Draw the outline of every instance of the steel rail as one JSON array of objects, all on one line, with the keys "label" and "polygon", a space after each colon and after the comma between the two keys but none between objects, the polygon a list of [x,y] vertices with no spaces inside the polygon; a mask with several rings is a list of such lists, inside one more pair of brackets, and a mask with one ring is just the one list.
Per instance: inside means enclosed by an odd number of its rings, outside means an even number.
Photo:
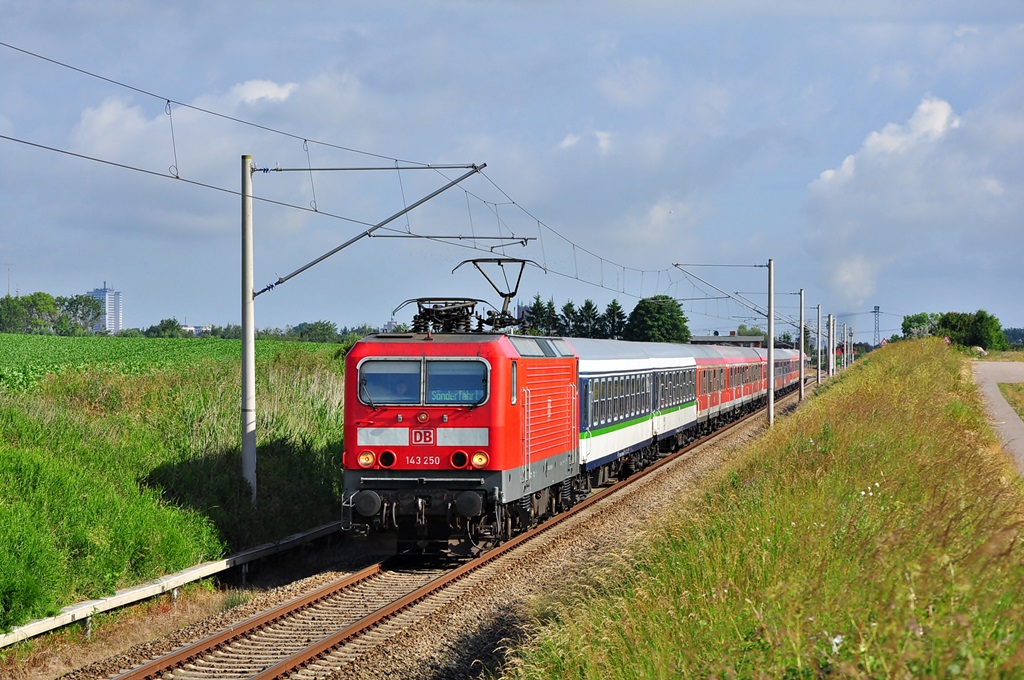
[{"label": "steel rail", "polygon": [[379,563],[325,585],[307,594],[294,599],[255,616],[214,635],[203,639],[116,676],[112,680],[153,680],[190,662],[206,653],[216,650],[228,643],[241,638],[300,609],[331,596],[338,592],[355,584],[372,578],[381,572],[381,564]]}]

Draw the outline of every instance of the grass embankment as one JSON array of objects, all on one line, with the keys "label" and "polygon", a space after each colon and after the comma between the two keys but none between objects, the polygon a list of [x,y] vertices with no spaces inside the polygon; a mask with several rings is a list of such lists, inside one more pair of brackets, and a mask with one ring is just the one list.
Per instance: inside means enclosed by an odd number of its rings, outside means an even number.
[{"label": "grass embankment", "polygon": [[1024,673],[1024,610],[1024,545],[1020,540],[1024,489],[1011,464],[998,449],[964,358],[938,340],[894,344],[868,355],[750,448],[698,503],[666,521],[659,539],[586,576],[587,596],[571,595],[539,612],[537,637],[513,653],[508,677],[529,678],[819,677],[825,675],[883,677],[999,676]]},{"label": "grass embankment", "polygon": [[250,506],[248,486],[240,475],[240,341],[208,339],[65,338],[0,335],[0,547],[0,631],[55,612],[61,607],[125,587],[334,519],[339,512],[342,435],[342,363],[335,345],[257,341],[257,409],[258,505]]}]

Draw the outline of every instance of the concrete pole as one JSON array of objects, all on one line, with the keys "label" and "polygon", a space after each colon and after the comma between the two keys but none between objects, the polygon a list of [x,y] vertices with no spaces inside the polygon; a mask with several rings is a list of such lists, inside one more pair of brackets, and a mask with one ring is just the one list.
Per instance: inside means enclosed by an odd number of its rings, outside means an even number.
[{"label": "concrete pole", "polygon": [[241,417],[242,439],[242,475],[250,486],[252,503],[256,502],[257,481],[256,470],[256,422],[255,365],[254,292],[252,180],[253,164],[251,155],[243,155],[241,172],[242,178],[242,265],[241,269],[242,289],[241,297],[242,309],[242,390]]},{"label": "concrete pole", "polygon": [[805,326],[804,303],[804,288],[799,289],[800,305],[800,310],[799,327],[800,339],[799,348],[800,352],[799,369],[799,401],[803,401],[805,397],[804,381],[805,379],[805,368],[803,359],[805,354],[805,347],[804,330]]},{"label": "concrete pole", "polygon": [[774,384],[775,380],[774,373],[774,361],[775,357],[774,346],[774,270],[773,259],[768,259],[768,301],[767,324],[768,345],[767,352],[768,387],[768,427],[774,426]]},{"label": "concrete pole", "polygon": [[835,371],[835,356],[834,351],[835,341],[834,318],[830,312],[827,318],[828,340],[826,345],[827,355],[827,376],[832,377]]},{"label": "concrete pole", "polygon": [[844,322],[843,327],[841,345],[843,352],[842,368],[845,370],[848,366],[847,332],[847,324]]},{"label": "concrete pole", "polygon": [[839,366],[835,352],[840,346],[837,334],[838,330],[838,323],[837,318],[833,315],[831,322],[830,338],[832,363],[832,375],[838,374]]},{"label": "concrete pole", "polygon": [[820,366],[822,354],[822,333],[821,306],[819,302],[817,306],[817,340],[816,344],[817,354],[817,360],[816,365],[817,369],[816,374],[816,384],[821,384],[821,370]]}]

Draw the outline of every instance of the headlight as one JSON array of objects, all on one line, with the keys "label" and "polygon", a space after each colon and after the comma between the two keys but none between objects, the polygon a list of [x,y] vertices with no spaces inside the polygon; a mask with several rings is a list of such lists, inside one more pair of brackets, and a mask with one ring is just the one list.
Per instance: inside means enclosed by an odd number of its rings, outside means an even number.
[{"label": "headlight", "polygon": [[358,459],[358,463],[361,467],[366,468],[370,468],[375,462],[375,454],[369,451],[365,451],[360,453]]},{"label": "headlight", "polygon": [[471,460],[473,466],[479,468],[485,467],[489,461],[489,457],[484,451],[479,451],[474,453]]}]

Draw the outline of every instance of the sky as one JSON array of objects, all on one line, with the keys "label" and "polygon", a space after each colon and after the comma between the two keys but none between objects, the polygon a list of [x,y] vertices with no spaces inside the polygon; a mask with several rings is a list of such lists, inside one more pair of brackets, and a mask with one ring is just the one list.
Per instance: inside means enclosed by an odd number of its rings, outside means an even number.
[{"label": "sky", "polygon": [[[527,259],[513,304],[535,299],[605,306],[615,298],[628,313],[643,296],[668,295],[680,301],[695,336],[765,325],[769,259],[773,264],[777,335],[798,319],[801,288],[809,324],[832,313],[863,343],[898,333],[904,314],[985,309],[1008,327],[1024,327],[1024,8],[1020,0],[834,0],[564,1],[137,2],[122,0],[0,2],[0,263],[10,294],[77,295],[105,285],[122,293],[124,326],[144,329],[170,317],[193,325],[241,323],[242,157],[252,156],[254,285],[260,291],[351,240],[352,244],[255,298],[255,326],[276,329],[324,319],[343,327],[410,321],[418,297],[477,298],[480,311],[502,306],[502,298],[469,259]],[[516,284],[517,270],[480,264],[502,289]],[[470,176],[361,239],[357,237],[469,172]]]}]

